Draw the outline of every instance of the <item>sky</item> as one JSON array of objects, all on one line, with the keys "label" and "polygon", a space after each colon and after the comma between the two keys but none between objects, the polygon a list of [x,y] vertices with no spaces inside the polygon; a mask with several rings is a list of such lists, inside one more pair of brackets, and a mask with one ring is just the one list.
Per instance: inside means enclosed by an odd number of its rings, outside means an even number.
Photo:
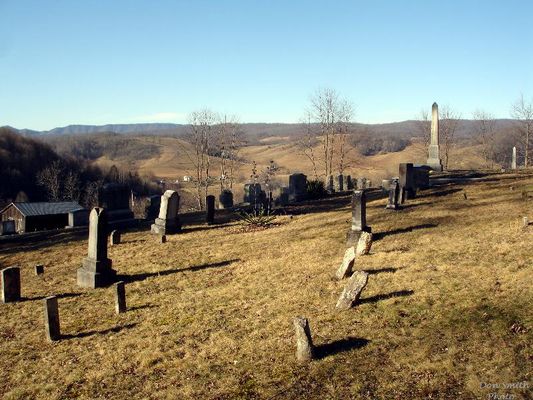
[{"label": "sky", "polygon": [[363,123],[384,123],[417,118],[422,108],[429,111],[433,102],[449,106],[468,119],[476,109],[482,109],[499,118],[509,118],[512,103],[522,94],[528,99],[533,99],[533,2],[529,0],[397,1],[324,1],[258,0],[236,1],[62,0],[0,0],[0,125],[42,130],[73,124],[92,124],[158,122],[186,123],[192,111],[209,108],[219,113],[237,116],[240,122],[300,122],[313,94],[320,88],[332,88],[353,103],[356,109],[354,120]]}]

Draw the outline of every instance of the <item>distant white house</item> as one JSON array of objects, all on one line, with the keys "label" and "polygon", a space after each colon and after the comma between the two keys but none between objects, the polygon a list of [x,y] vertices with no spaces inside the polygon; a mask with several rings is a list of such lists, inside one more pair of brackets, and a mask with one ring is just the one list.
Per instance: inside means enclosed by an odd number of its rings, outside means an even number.
[{"label": "distant white house", "polygon": [[183,176],[183,181],[186,182],[192,182],[192,176]]}]

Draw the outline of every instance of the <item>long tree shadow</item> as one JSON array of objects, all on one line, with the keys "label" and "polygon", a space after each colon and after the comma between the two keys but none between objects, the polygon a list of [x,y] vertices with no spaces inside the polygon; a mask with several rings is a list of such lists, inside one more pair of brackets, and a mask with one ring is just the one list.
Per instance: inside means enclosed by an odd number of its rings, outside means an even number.
[{"label": "long tree shadow", "polygon": [[363,338],[349,337],[344,339],[335,341],[330,343],[319,345],[314,348],[315,355],[317,359],[322,359],[328,356],[347,351],[354,349],[362,348],[367,345],[370,341]]},{"label": "long tree shadow", "polygon": [[[60,299],[62,298],[66,298],[77,297],[82,295],[82,293],[61,293],[63,294],[58,294],[52,295]],[[19,300],[23,302],[26,301],[34,301],[43,300],[48,297],[53,296],[51,295],[47,296],[43,296],[29,297],[23,297]]]},{"label": "long tree shadow", "polygon": [[417,198],[439,197],[447,196],[448,195],[459,192],[463,190],[462,188],[453,188],[444,190],[441,191],[425,193],[420,195],[417,195]]},{"label": "long tree shadow", "polygon": [[135,327],[138,323],[132,323],[122,326],[118,326],[111,328],[103,330],[98,331],[96,330],[78,333],[76,334],[61,334],[61,339],[65,339],[82,338],[91,336],[99,334],[104,334],[115,333]]},{"label": "long tree shadow", "polygon": [[439,224],[431,223],[425,223],[427,224],[422,224],[404,228],[400,228],[396,229],[386,232],[377,232],[373,234],[373,241],[378,241],[382,239],[387,236],[388,236],[410,232],[417,230],[437,227],[438,225]]},{"label": "long tree shadow", "polygon": [[217,268],[225,266],[241,260],[239,259],[231,259],[233,260],[228,260],[214,263],[204,264],[196,266],[192,266],[187,268],[179,268],[160,271],[155,272],[143,273],[128,275],[117,275],[117,280],[123,281],[127,283],[142,281],[148,278],[158,276],[164,276],[182,272],[191,271],[197,271],[212,268]]},{"label": "long tree shadow", "polygon": [[400,297],[410,296],[414,294],[414,290],[402,290],[400,291],[392,292],[390,293],[377,295],[359,300],[357,304],[361,304],[376,303],[382,300],[391,299],[391,298]]},{"label": "long tree shadow", "polygon": [[384,268],[371,270],[367,270],[363,271],[370,275],[372,275],[382,273],[394,273],[400,268],[389,267]]}]

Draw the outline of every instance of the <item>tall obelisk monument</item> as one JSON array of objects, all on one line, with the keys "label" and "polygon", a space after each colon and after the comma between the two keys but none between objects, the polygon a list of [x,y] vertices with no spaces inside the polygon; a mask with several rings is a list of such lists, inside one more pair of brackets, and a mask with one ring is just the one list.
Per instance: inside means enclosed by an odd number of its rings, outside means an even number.
[{"label": "tall obelisk monument", "polygon": [[429,147],[429,154],[427,163],[434,171],[441,172],[443,169],[439,151],[439,121],[438,106],[436,102],[432,106],[432,111],[431,134],[431,139]]}]

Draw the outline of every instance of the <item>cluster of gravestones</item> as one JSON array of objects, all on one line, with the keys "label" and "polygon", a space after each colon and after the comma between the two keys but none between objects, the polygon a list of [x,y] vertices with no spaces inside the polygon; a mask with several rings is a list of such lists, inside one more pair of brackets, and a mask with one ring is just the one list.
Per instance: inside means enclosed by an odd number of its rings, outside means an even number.
[{"label": "cluster of gravestones", "polygon": [[307,175],[300,173],[296,173],[289,176],[289,187],[281,187],[279,196],[275,199],[273,198],[273,194],[270,190],[268,193],[264,191],[259,183],[249,183],[244,185],[244,194],[243,201],[245,204],[249,204],[254,208],[260,208],[268,210],[272,209],[273,204],[281,205],[282,206],[290,203],[303,201],[307,199]]},{"label": "cluster of gravestones", "polygon": [[429,174],[430,168],[422,165],[415,165],[411,163],[401,163],[399,166],[399,176],[382,181],[382,187],[384,191],[388,191],[388,203],[386,209],[397,210],[401,209],[401,205],[405,203],[407,200],[415,198],[418,190],[429,187]]},{"label": "cluster of gravestones", "polygon": [[[21,300],[21,280],[20,267],[15,266],[1,270],[2,285],[1,287],[2,303],[8,303],[17,302]],[[50,296],[43,299],[44,307],[44,325],[46,338],[51,341],[61,340],[61,336],[58,297],[56,296]],[[126,299],[124,282],[120,281],[115,283],[114,287],[115,297],[115,310],[117,314],[122,313],[126,311]],[[44,265],[35,265],[35,275],[40,276],[44,274]]]},{"label": "cluster of gravestones", "polygon": [[372,187],[372,183],[369,179],[362,177],[355,179],[348,175],[339,174],[335,177],[331,175],[327,177],[326,184],[326,191],[329,193],[341,192],[350,191],[355,189],[359,190],[368,189]]}]

